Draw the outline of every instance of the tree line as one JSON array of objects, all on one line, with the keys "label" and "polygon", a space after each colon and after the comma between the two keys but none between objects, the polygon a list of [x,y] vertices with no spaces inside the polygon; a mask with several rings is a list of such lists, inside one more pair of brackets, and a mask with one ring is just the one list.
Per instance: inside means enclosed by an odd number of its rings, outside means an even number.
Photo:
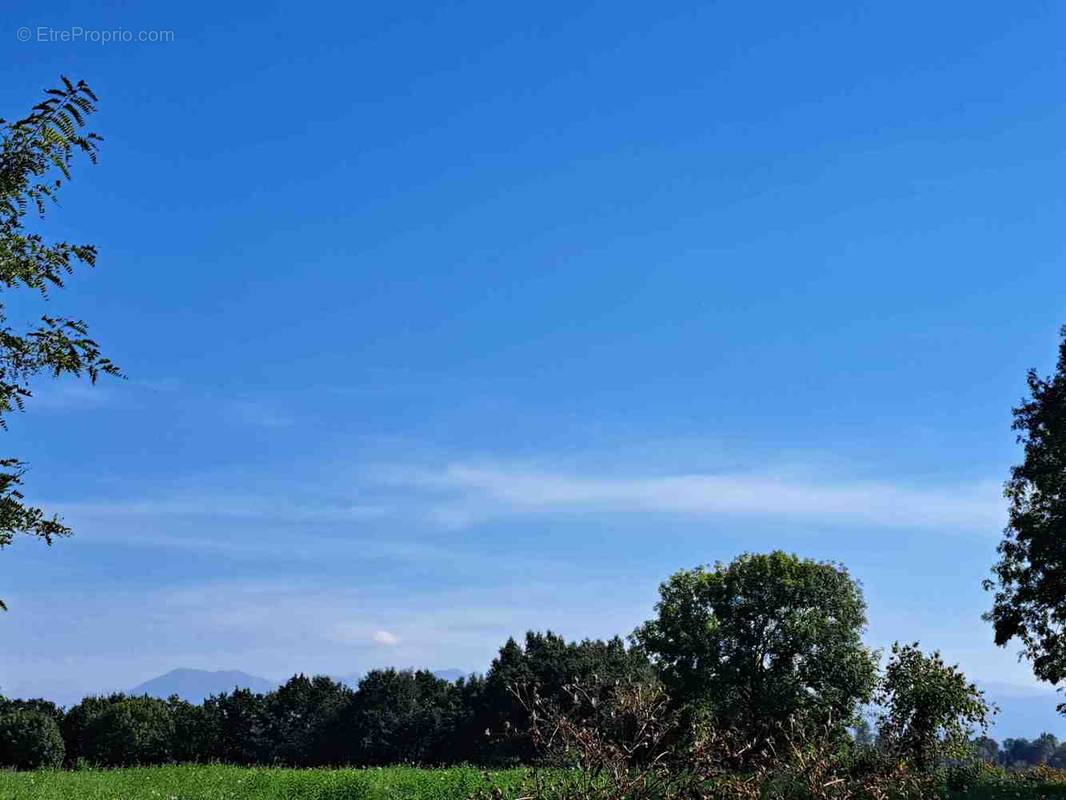
[{"label": "tree line", "polygon": [[880,654],[861,642],[866,620],[862,591],[843,566],[777,552],[742,555],[730,563],[680,571],[662,584],[655,615],[628,639],[569,641],[551,632],[528,632],[522,644],[509,638],[484,674],[451,682],[424,671],[385,669],[370,671],[354,689],[326,677],[297,675],[266,695],[238,688],[194,704],[181,699],[118,694],[88,697],[66,710],[44,700],[0,700],[0,764],[18,768],[85,764],[106,767],[183,762],[215,762],[301,766],[469,763],[487,765],[534,763],[541,755],[531,733],[529,697],[561,714],[601,718],[619,686],[653,687],[668,697],[672,710],[694,722],[712,724],[758,749],[771,747],[785,725],[805,725],[863,746],[852,731],[871,702],[879,708],[875,746],[921,767],[962,754],[990,714],[981,692],[956,668],[912,644],[894,645],[882,671]]},{"label": "tree line", "polygon": [[1005,767],[1014,768],[1046,766],[1058,769],[1066,769],[1066,742],[1060,742],[1054,734],[1044,731],[1034,739],[1018,738],[1005,738],[1002,744],[987,736],[979,736],[974,742],[975,754],[984,761]]},{"label": "tree line", "polygon": [[650,664],[643,653],[620,640],[568,642],[556,634],[529,632],[521,646],[511,638],[501,649],[486,674],[450,681],[423,670],[378,669],[366,674],[355,689],[325,676],[296,675],[266,695],[238,687],[195,704],[173,696],[168,699],[120,694],[88,697],[66,710],[47,700],[0,699],[0,765],[21,768],[85,764],[107,767],[185,762],[223,762],[243,765],[272,764],[315,766],[332,764],[459,763],[497,764],[529,761],[535,756],[523,732],[522,711],[510,687],[533,684],[560,696],[570,680],[613,681],[650,678]]}]

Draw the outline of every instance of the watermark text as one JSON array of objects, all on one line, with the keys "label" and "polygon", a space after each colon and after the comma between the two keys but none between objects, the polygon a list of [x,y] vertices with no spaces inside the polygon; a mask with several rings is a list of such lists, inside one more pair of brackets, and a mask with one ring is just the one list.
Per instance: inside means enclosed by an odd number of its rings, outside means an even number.
[{"label": "watermark text", "polygon": [[102,44],[137,43],[171,43],[175,41],[175,32],[171,30],[133,30],[121,28],[112,29],[90,28],[79,26],[59,27],[45,26],[19,27],[16,33],[17,39],[22,42],[47,43],[79,43]]}]

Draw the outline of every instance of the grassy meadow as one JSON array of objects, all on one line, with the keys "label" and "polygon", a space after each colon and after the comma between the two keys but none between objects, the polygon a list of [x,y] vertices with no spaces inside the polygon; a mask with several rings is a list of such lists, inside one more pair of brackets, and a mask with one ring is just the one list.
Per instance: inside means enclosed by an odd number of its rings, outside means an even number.
[{"label": "grassy meadow", "polygon": [[168,766],[111,770],[0,772],[0,797],[4,800],[461,800],[497,786],[505,797],[514,796],[524,774],[522,770],[507,770],[488,773],[471,767],[428,769],[397,767],[361,769],[312,769],[250,768],[231,766]]},{"label": "grassy meadow", "polygon": [[[504,800],[519,797],[526,772],[520,769],[487,772],[470,767],[435,769],[400,767],[357,769],[297,769],[193,765],[102,770],[51,771],[18,772],[0,770],[0,799],[5,800],[462,800],[473,797],[490,797],[494,788]],[[989,783],[951,796],[950,800],[1066,800],[1066,783],[1011,782]]]}]

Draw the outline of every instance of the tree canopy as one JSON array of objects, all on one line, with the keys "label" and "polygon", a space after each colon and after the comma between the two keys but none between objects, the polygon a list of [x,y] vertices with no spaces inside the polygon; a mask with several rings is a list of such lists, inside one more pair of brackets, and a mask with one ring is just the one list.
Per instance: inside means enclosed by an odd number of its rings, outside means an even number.
[{"label": "tree canopy", "polygon": [[1034,370],[1028,372],[1029,399],[1013,410],[1013,426],[1024,449],[1023,463],[1013,467],[1004,490],[1009,503],[1009,520],[998,550],[1000,558],[993,568],[993,578],[985,581],[986,588],[994,592],[994,603],[986,618],[993,623],[996,643],[1002,646],[1017,638],[1021,643],[1023,655],[1030,660],[1037,678],[1058,685],[1066,676],[1066,327],[1062,329],[1056,373],[1044,379]]},{"label": "tree canopy", "polygon": [[840,724],[849,722],[857,705],[870,697],[876,678],[875,656],[860,641],[866,620],[863,593],[842,566],[800,558],[779,551],[760,555],[742,555],[731,563],[680,571],[661,585],[656,617],[643,625],[634,636],[655,660],[666,689],[675,702],[710,714],[720,723],[760,736],[769,735],[775,726],[802,713],[815,721],[833,720]]}]

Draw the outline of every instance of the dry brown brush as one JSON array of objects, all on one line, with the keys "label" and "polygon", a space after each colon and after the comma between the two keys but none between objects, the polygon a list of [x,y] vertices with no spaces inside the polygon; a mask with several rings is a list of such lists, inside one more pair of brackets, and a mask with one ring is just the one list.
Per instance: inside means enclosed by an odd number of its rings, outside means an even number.
[{"label": "dry brown brush", "polygon": [[528,715],[530,736],[542,757],[531,771],[521,800],[853,800],[913,800],[937,795],[934,779],[867,748],[856,748],[841,726],[828,723],[810,724],[800,719],[790,720],[770,741],[746,741],[731,730],[707,721],[693,720],[675,710],[659,685],[628,683],[605,688],[568,685],[566,710],[540,696],[534,686],[513,687],[513,692]]}]

